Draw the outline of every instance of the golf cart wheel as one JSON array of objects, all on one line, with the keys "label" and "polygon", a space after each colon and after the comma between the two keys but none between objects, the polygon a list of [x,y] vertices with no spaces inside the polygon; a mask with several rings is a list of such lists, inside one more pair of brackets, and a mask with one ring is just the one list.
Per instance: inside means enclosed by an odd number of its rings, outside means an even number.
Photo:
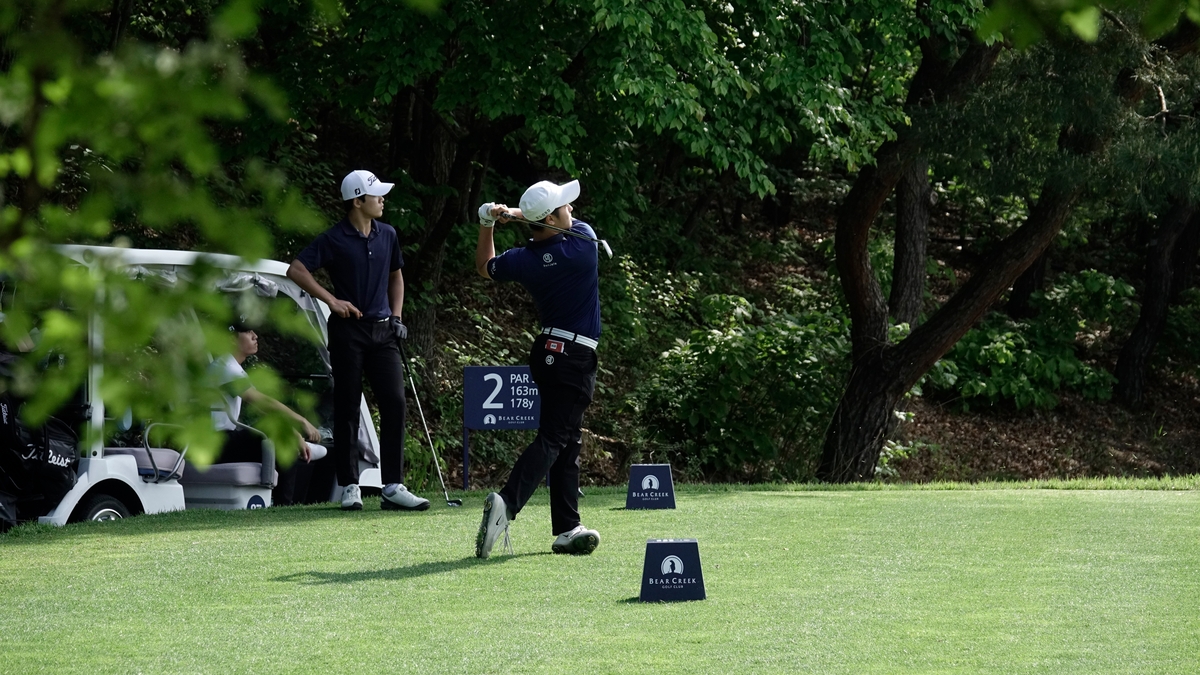
[{"label": "golf cart wheel", "polygon": [[119,500],[109,495],[99,494],[93,496],[86,501],[80,509],[81,521],[97,521],[106,522],[126,518],[130,515],[126,506]]}]

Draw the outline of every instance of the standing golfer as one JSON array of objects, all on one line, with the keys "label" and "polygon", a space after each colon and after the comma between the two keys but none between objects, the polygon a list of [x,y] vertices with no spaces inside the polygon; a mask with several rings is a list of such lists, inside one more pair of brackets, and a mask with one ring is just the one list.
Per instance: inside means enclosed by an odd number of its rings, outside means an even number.
[{"label": "standing golfer", "polygon": [[518,515],[544,477],[549,485],[554,553],[590,554],[600,544],[599,533],[581,526],[578,510],[578,497],[582,420],[593,395],[597,366],[596,349],[601,330],[598,290],[598,245],[531,224],[531,237],[524,248],[513,248],[496,257],[493,239],[494,220],[512,216],[595,237],[592,227],[571,217],[571,204],[581,191],[577,180],[562,186],[544,180],[530,187],[521,198],[519,211],[500,204],[485,204],[479,209],[480,225],[475,262],[479,274],[496,281],[519,281],[533,297],[543,329],[530,350],[529,365],[542,397],[539,433],[516,462],[502,491],[486,496],[483,517],[476,541],[476,556],[487,559],[498,537],[503,534],[509,550],[508,523]]},{"label": "standing golfer", "polygon": [[[339,484],[344,486],[341,502],[342,510],[360,510],[362,506],[358,466],[360,405],[364,372],[370,382],[379,410],[383,509],[428,510],[430,501],[411,494],[402,483],[402,458],[405,436],[406,402],[403,381],[403,364],[397,342],[408,336],[401,319],[404,295],[403,260],[395,228],[377,220],[383,214],[384,198],[394,184],[381,182],[370,172],[360,170],[348,174],[340,185],[348,216],[317,237],[291,264],[286,275],[311,295],[325,302],[331,309],[328,331],[334,390],[333,455]],[[333,294],[317,283],[311,272],[323,267],[328,270],[334,287]]]}]

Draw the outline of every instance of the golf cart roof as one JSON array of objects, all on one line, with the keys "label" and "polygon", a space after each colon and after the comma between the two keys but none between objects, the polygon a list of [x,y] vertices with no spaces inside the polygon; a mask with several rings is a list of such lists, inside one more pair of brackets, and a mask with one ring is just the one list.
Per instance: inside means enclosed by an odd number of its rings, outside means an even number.
[{"label": "golf cart roof", "polygon": [[261,295],[273,297],[279,292],[291,298],[303,309],[314,311],[326,318],[330,315],[328,307],[322,302],[310,296],[286,276],[289,265],[279,261],[264,259],[252,261],[233,255],[202,252],[160,249],[139,249],[104,246],[76,245],[61,245],[54,248],[65,256],[84,265],[90,265],[100,259],[113,261],[137,276],[148,274],[165,283],[174,283],[177,273],[184,273],[202,259],[216,267],[229,270],[230,276],[217,287],[224,291],[238,291],[254,289]]},{"label": "golf cart roof", "polygon": [[139,249],[104,246],[78,245],[62,245],[55,248],[66,256],[83,264],[90,264],[92,256],[111,259],[128,266],[146,265],[165,266],[194,266],[202,257],[214,266],[234,270],[285,276],[289,265],[278,261],[263,259],[256,261],[250,261],[233,255],[202,252],[159,249]]}]

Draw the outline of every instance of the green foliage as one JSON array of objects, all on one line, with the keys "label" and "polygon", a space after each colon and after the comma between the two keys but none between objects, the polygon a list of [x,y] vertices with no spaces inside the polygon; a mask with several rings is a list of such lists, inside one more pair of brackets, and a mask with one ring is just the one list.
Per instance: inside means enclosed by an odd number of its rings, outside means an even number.
[{"label": "green foliage", "polygon": [[631,402],[644,424],[657,431],[658,441],[674,449],[681,463],[702,476],[810,478],[819,441],[848,369],[848,322],[839,315],[827,312],[763,315],[743,297],[711,294],[699,302],[705,327],[662,354],[657,371],[638,389]]},{"label": "green foliage", "polygon": [[[488,139],[494,128],[519,119],[521,124],[503,140],[506,149],[530,150],[537,164],[583,179],[589,201],[604,204],[608,222],[599,223],[617,236],[651,205],[641,185],[677,182],[675,173],[661,174],[663,153],[678,155],[685,164],[708,172],[708,182],[728,171],[759,197],[774,191],[772,159],[793,150],[854,167],[871,162],[874,148],[907,121],[900,109],[918,40],[933,30],[957,36],[964,22],[973,27],[980,3],[936,3],[918,18],[910,3],[889,1],[784,4],[756,1],[719,5],[691,0],[657,0],[639,3],[604,1],[559,3],[553,13],[528,0],[497,6],[456,2],[433,14],[348,2],[345,25],[323,37],[328,58],[318,61],[309,95],[326,87],[335,104],[366,123],[396,114],[391,108],[415,90],[417,106],[436,116],[427,132],[474,144]],[[539,16],[538,23],[517,36],[511,27],[528,25],[528,16]],[[517,48],[520,41],[537,43],[537,49]],[[372,53],[371,60],[350,58],[357,53]],[[414,176],[420,183],[431,183],[430,176]]]},{"label": "green foliage", "polygon": [[[897,478],[899,473],[893,464],[923,451],[939,451],[940,446],[919,441],[905,442],[890,439],[884,442],[876,467],[875,474],[878,479],[885,480]],[[905,418],[911,418],[911,414],[907,414]]]},{"label": "green foliage", "polygon": [[615,266],[606,267],[601,277],[601,299],[605,314],[605,350],[639,350],[677,333],[682,324],[690,318],[689,311],[700,287],[703,275],[648,270],[629,256],[622,255],[615,259]]},{"label": "green foliage", "polygon": [[[462,443],[463,397],[462,368],[469,366],[496,365],[525,365],[537,326],[531,325],[519,332],[504,331],[501,322],[512,323],[514,312],[509,309],[496,309],[494,313],[466,307],[446,308],[447,321],[466,324],[470,328],[464,339],[449,337],[440,346],[441,355],[440,380],[427,380],[433,370],[418,366],[414,371],[422,391],[434,391],[432,400],[427,403],[426,414],[434,423],[431,430],[435,447],[443,458],[452,457],[451,448],[461,453]],[[535,432],[526,430],[510,431],[484,431],[471,432],[471,457],[484,466],[495,465],[510,467],[515,458],[533,438]],[[472,298],[472,305],[490,305],[485,295]],[[477,465],[474,481],[479,481]],[[478,284],[470,290],[478,290]]]},{"label": "green foliage", "polygon": [[[259,161],[247,161],[231,179],[211,131],[215,124],[244,120],[251,104],[279,118],[287,112],[273,86],[249,72],[231,40],[255,28],[255,2],[233,2],[217,12],[210,39],[193,39],[181,50],[127,40],[114,52],[99,48],[70,27],[88,21],[96,2],[11,2],[0,15],[0,36],[13,60],[0,79],[0,175],[10,201],[0,209],[0,275],[15,292],[8,295],[0,335],[5,344],[28,352],[13,386],[33,399],[25,412],[33,422],[54,410],[92,375],[92,387],[111,412],[132,409],[137,418],[182,425],[175,441],[192,446],[196,459],[211,455],[217,441],[208,412],[218,393],[205,375],[210,355],[230,352],[232,344],[226,327],[236,311],[214,288],[223,273],[205,262],[170,281],[134,279],[104,259],[72,261],[55,252],[54,245],[106,240],[119,224],[133,224],[156,237],[182,227],[196,233],[203,247],[252,259],[272,255],[274,243],[268,229],[310,231],[320,223],[301,195],[289,188],[283,174]],[[262,312],[288,330],[307,335],[304,321],[280,306]],[[268,419],[264,423],[281,449],[296,446],[284,422]],[[257,382],[267,393],[282,394],[281,382],[264,371]],[[219,185],[236,182],[242,201],[218,198]]]},{"label": "green foliage", "polygon": [[[1087,42],[1095,41],[1101,29],[1102,18],[1101,3],[1091,0],[998,0],[990,5],[987,15],[979,29],[980,37],[989,37],[1001,31],[1014,40],[1019,47],[1024,47],[1047,37],[1059,37],[1069,32]],[[1176,26],[1183,15],[1200,24],[1200,2],[1192,0],[1117,0],[1102,4],[1106,9],[1136,12],[1141,32],[1155,38]]]},{"label": "green foliage", "polygon": [[1090,400],[1109,400],[1115,378],[1107,371],[1081,358],[1081,353],[1115,325],[1125,325],[1134,315],[1133,288],[1124,282],[1096,271],[1088,270],[1078,274],[1061,276],[1045,293],[1036,293],[1030,303],[1039,311],[1036,319],[1016,321],[997,313],[991,315],[978,327],[967,333],[927,379],[932,388],[956,395],[964,409],[980,404],[993,405],[1003,402],[1022,408],[1030,407],[1051,408],[1059,402],[1055,392],[1073,390]]}]

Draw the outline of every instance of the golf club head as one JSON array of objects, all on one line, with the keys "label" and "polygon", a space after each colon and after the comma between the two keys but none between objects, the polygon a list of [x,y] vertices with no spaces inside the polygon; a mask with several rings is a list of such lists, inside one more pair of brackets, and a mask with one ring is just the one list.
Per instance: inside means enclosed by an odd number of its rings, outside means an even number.
[{"label": "golf club head", "polygon": [[460,507],[464,504],[461,499],[447,499],[446,504],[451,507]]},{"label": "golf club head", "polygon": [[601,245],[607,254],[609,258],[613,258],[613,253],[608,243],[604,240],[599,240],[600,245]]}]

